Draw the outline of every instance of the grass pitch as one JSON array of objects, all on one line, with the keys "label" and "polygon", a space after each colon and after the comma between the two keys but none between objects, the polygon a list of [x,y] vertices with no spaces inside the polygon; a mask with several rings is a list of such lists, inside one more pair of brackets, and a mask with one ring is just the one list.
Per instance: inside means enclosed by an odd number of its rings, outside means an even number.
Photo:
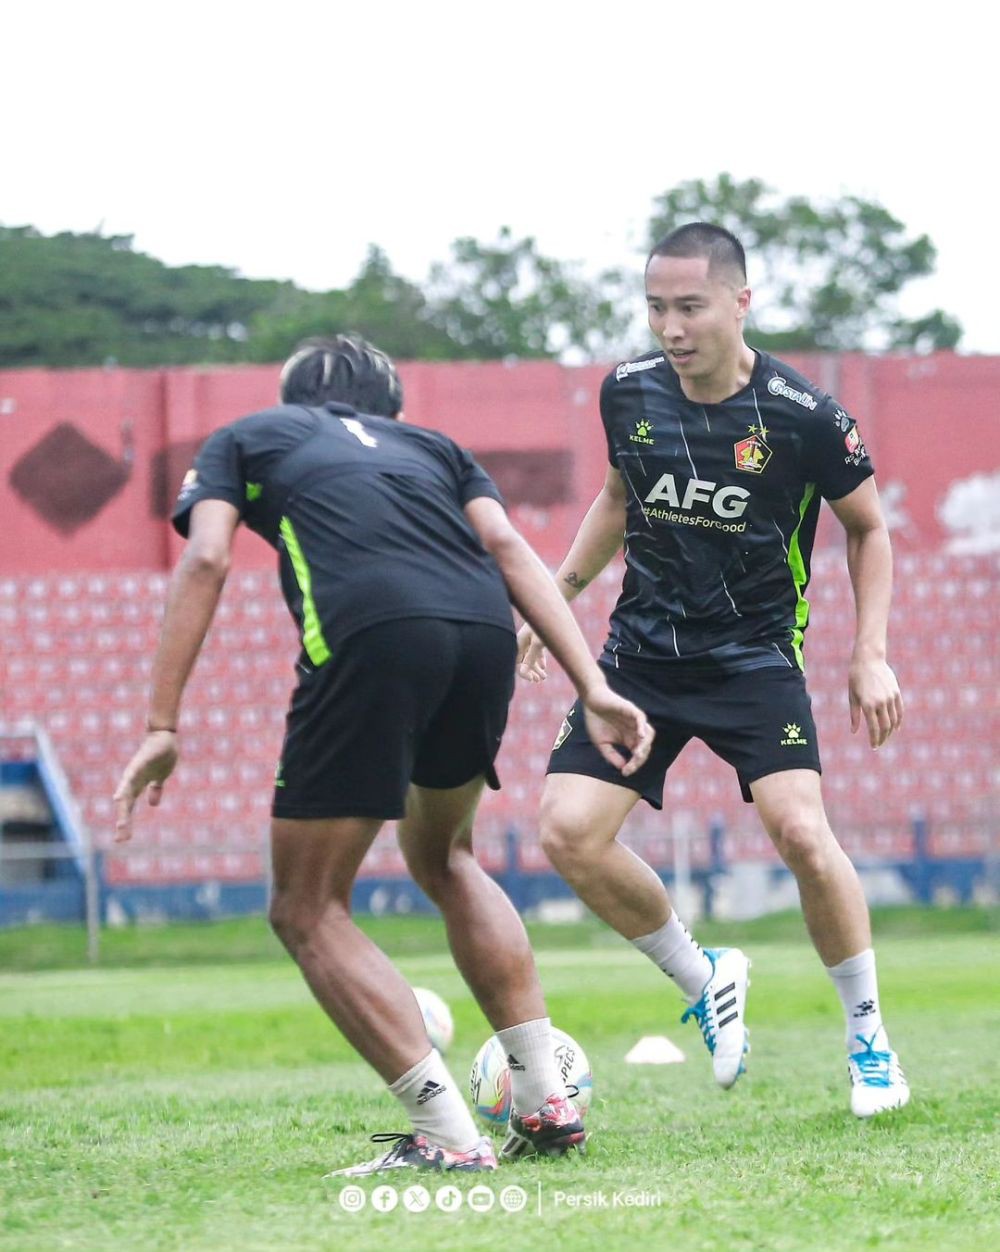
[{"label": "grass pitch", "polygon": [[[406,1174],[359,1182],[367,1202],[359,1213],[340,1207],[344,1180],[321,1181],[323,1172],[375,1154],[365,1135],[404,1128],[392,1101],[314,1005],[294,966],[278,953],[262,921],[109,934],[102,969],[78,968],[78,931],[23,931],[0,934],[0,974],[0,1249],[154,1249],[487,1248],[503,1242],[521,1248],[630,1249],[639,1241],[651,1249],[983,1249],[1000,1245],[1000,1136],[998,1132],[998,939],[985,913],[904,913],[880,916],[876,928],[884,1009],[915,1094],[909,1108],[867,1124],[850,1117],[839,1004],[795,917],[703,932],[712,941],[740,938],[755,963],[748,1010],[753,1046],[748,1075],[729,1093],[716,1089],[697,1029],[679,1026],[680,1001],[661,975],[620,940],[597,926],[535,929],[534,936],[553,1021],[584,1044],[596,1081],[588,1157],[507,1165],[495,1176],[438,1179]],[[461,1082],[489,1030],[443,949],[439,923],[408,918],[369,927],[414,983],[435,988],[451,1004],[458,1032],[448,1060]],[[665,1033],[685,1050],[687,1063],[662,1067],[626,1066],[621,1058],[640,1035]],[[469,1211],[469,1191],[480,1182],[525,1189],[525,1211]],[[428,1210],[374,1212],[371,1193],[386,1182],[400,1191],[415,1181],[428,1185]],[[464,1193],[458,1212],[439,1212],[433,1197],[444,1181]]]}]

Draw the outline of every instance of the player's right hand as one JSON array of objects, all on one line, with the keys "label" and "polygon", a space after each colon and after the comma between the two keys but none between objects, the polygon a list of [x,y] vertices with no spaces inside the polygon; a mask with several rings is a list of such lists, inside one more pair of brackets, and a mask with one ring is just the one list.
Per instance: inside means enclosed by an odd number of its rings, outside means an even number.
[{"label": "player's right hand", "polygon": [[151,806],[160,804],[164,784],[174,769],[178,758],[176,734],[171,731],[159,730],[149,732],[125,770],[113,797],[116,815],[115,842],[123,842],[131,839],[133,809],[138,799],[148,787],[148,799]]},{"label": "player's right hand", "polygon": [[543,682],[547,677],[547,671],[545,647],[526,622],[518,632],[517,639],[518,648],[517,655],[518,672],[521,678],[529,682]]},{"label": "player's right hand", "polygon": [[[604,686],[589,693],[583,701],[584,716],[591,741],[605,759],[625,776],[633,775],[647,760],[656,734],[642,710]],[[630,751],[627,761],[615,745],[622,745]]]}]

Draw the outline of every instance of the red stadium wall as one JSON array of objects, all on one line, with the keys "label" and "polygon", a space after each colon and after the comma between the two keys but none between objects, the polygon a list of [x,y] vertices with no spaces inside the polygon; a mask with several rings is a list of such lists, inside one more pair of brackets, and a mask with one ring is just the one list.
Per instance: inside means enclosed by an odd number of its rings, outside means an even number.
[{"label": "red stadium wall", "polygon": [[[155,821],[144,820],[142,840],[124,854],[112,844],[112,790],[129,751],[141,734],[146,689],[169,570],[181,546],[166,521],[178,485],[201,441],[214,427],[272,404],[278,369],[268,368],[0,372],[0,724],[42,724],[51,736],[97,845],[105,850],[108,884],[251,880],[261,877],[270,788],[293,671],[295,632],[276,585],[273,553],[254,535],[239,533],[238,563],[188,690],[182,719],[184,757]],[[997,614],[996,553],[1000,552],[1000,359],[942,355],[925,358],[815,357],[796,364],[857,414],[878,469],[898,554],[892,629],[893,656],[907,700],[906,733],[873,757],[861,736],[850,735],[844,684],[853,608],[839,528],[829,517],[821,530],[810,597],[817,608],[806,645],[811,689],[824,752],[828,809],[847,850],[862,861],[909,860],[914,854],[913,814],[925,817],[933,857],[995,857],[997,653],[993,644]],[[438,427],[474,451],[500,482],[519,526],[550,563],[559,560],[605,473],[606,451],[596,406],[604,367],[567,368],[547,363],[403,365],[408,420]],[[477,821],[477,855],[494,870],[506,864],[509,831],[519,831],[518,862],[525,871],[548,868],[535,835],[545,761],[571,691],[556,667],[544,688],[519,685],[499,765],[504,790],[486,796]],[[708,822],[723,822],[729,860],[776,863],[776,854],[725,765],[695,744],[671,771],[665,812],[637,806],[625,835],[659,869],[671,863],[669,830],[692,829],[691,865],[709,864]],[[599,648],[622,575],[616,562],[578,603],[578,618],[594,649]],[[386,828],[364,864],[367,875],[401,874],[403,866],[392,830]]]},{"label": "red stadium wall", "polygon": [[[166,520],[176,489],[198,445],[216,426],[274,403],[276,366],[215,369],[0,371],[0,573],[167,569],[179,548]],[[938,354],[928,357],[870,357],[850,355],[795,358],[795,364],[838,398],[857,418],[874,458],[898,548],[985,551],[997,544],[1000,459],[1000,358]],[[437,427],[476,452],[503,487],[518,523],[547,559],[554,562],[562,555],[581,513],[603,478],[606,454],[596,404],[604,367],[569,368],[551,362],[403,364],[407,419]],[[245,533],[239,539],[238,563],[242,568],[270,567],[273,557],[259,540]],[[827,526],[821,533],[821,546],[836,533]]]}]

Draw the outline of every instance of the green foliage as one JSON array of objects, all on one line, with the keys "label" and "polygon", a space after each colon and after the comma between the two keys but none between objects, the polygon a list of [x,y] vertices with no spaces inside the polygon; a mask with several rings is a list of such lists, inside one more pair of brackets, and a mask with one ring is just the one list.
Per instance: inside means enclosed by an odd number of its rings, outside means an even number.
[{"label": "green foliage", "polygon": [[262,362],[283,360],[301,339],[318,334],[357,332],[398,360],[422,359],[426,360],[453,359],[461,355],[461,347],[435,325],[425,296],[417,286],[394,272],[384,251],[371,245],[361,270],[347,289],[314,294],[296,290],[282,302],[259,312],[251,322],[248,346],[249,359]]},{"label": "green foliage", "polygon": [[244,361],[269,362],[284,359],[299,340],[315,334],[357,331],[397,359],[441,360],[552,357],[568,352],[584,360],[607,355],[629,319],[619,311],[635,303],[621,299],[621,277],[609,272],[590,285],[572,265],[542,257],[532,239],[514,240],[506,229],[492,246],[467,238],[455,241],[451,263],[435,266],[427,291],[395,273],[384,251],[372,245],[358,274],[347,288],[311,293],[291,283],[245,279],[222,267],[171,267],[133,250],[132,237],[64,233],[47,238],[31,227],[0,228],[0,366],[166,365]]},{"label": "green foliage", "polygon": [[433,321],[459,346],[459,355],[468,358],[545,358],[569,353],[584,359],[600,359],[609,354],[630,323],[628,304],[622,296],[623,277],[616,271],[605,272],[592,283],[581,277],[578,266],[542,256],[533,237],[516,239],[505,226],[491,245],[466,236],[453,242],[450,262],[433,266],[429,290]]},{"label": "green foliage", "polygon": [[219,266],[170,266],[133,250],[131,237],[62,233],[48,238],[27,227],[0,227],[0,366],[86,366],[111,362],[135,366],[246,360],[247,323],[254,312],[286,296],[291,284],[246,280]]},{"label": "green foliage", "polygon": [[[434,265],[424,287],[395,273],[384,251],[372,245],[355,279],[344,289],[310,293],[287,281],[249,280],[221,266],[170,266],[134,250],[132,236],[61,233],[47,238],[31,226],[0,227],[0,366],[140,366],[282,360],[304,336],[357,331],[400,360],[555,358],[578,361],[612,359],[628,348],[641,301],[637,283],[617,269],[586,278],[579,265],[543,256],[532,237],[517,238],[505,227],[491,243],[464,236],[453,243],[449,260]],[[953,348],[962,333],[957,322],[939,309],[910,321],[899,315],[895,300],[906,283],[931,273],[936,251],[926,235],[909,240],[901,223],[877,204],[851,196],[820,206],[798,196],[779,201],[759,179],[737,182],[725,173],[712,182],[696,179],[659,196],[649,228],[651,241],[685,220],[709,219],[735,230],[747,247],[756,288],[753,341],[772,349]]]},{"label": "green foliage", "polygon": [[909,348],[923,351],[956,346],[962,333],[958,322],[939,309],[910,322],[899,315],[895,299],[906,284],[933,272],[936,251],[927,235],[908,239],[904,225],[879,204],[849,195],[831,203],[815,203],[799,195],[781,200],[759,179],[738,182],[725,173],[713,181],[690,180],[657,197],[649,228],[650,246],[673,228],[695,220],[706,220],[729,229],[741,239],[747,252],[751,285],[764,299],[755,300],[751,341],[775,350],[855,350],[865,348]]}]

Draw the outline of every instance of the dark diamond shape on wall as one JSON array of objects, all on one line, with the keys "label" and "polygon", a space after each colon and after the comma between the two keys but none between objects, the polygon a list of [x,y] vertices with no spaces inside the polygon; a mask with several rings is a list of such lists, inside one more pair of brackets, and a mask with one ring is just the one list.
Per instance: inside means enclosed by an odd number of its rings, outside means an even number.
[{"label": "dark diamond shape on wall", "polygon": [[68,536],[95,517],[122,488],[129,477],[129,468],[92,442],[71,423],[64,422],[57,425],[15,463],[9,475],[9,483],[18,494],[51,527]]}]

